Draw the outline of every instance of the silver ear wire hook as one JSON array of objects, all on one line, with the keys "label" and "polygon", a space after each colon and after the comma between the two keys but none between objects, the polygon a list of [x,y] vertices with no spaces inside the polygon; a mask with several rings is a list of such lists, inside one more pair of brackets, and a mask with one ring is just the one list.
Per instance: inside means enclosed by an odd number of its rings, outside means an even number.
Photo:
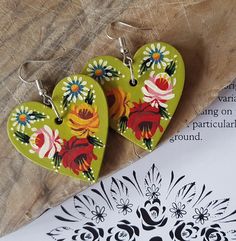
[{"label": "silver ear wire hook", "polygon": [[127,47],[125,39],[123,36],[115,37],[111,36],[109,33],[108,29],[117,24],[136,30],[151,30],[151,28],[147,28],[137,27],[127,23],[120,21],[116,21],[109,24],[106,29],[106,35],[109,39],[113,40],[118,39],[118,40],[120,47],[120,51],[123,57],[123,64],[130,68],[130,72],[131,82],[129,83],[133,86],[134,86],[138,83],[137,82],[134,77],[133,67],[132,66],[133,60],[130,53],[128,48]]},{"label": "silver ear wire hook", "polygon": [[43,85],[41,80],[33,80],[29,81],[25,80],[22,76],[22,69],[26,64],[31,63],[45,63],[57,60],[59,58],[52,60],[30,60],[26,61],[22,64],[20,66],[18,70],[18,76],[23,83],[29,84],[35,82],[36,86],[38,90],[39,95],[43,98],[43,103],[46,105],[51,105],[52,108],[54,112],[57,117],[57,122],[60,123],[62,122],[62,118],[61,118],[57,109],[51,97],[51,96],[48,95],[46,89],[44,89]]}]

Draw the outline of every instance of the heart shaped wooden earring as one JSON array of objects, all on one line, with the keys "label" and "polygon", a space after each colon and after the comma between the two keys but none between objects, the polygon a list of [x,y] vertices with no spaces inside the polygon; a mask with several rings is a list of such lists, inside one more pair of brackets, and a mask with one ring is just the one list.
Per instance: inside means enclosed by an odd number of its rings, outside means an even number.
[{"label": "heart shaped wooden earring", "polygon": [[[43,97],[43,103],[37,102],[26,102],[21,104],[13,109],[8,119],[7,129],[10,140],[18,151],[36,164],[65,175],[93,182],[97,180],[102,162],[106,142],[108,127],[108,112],[106,98],[103,91],[98,83],[88,76],[80,74],[75,74],[61,80],[55,87],[51,98],[42,86],[42,82],[38,80],[30,82],[36,83],[39,95]],[[21,69],[27,62],[19,68],[19,78],[26,83],[30,83],[21,77]],[[46,62],[44,61],[33,61],[36,62]]]},{"label": "heart shaped wooden earring", "polygon": [[[154,149],[167,127],[175,111],[181,96],[184,84],[185,75],[184,62],[179,52],[172,46],[163,42],[157,42],[146,44],[139,49],[133,57],[130,54],[126,45],[124,37],[114,38],[109,35],[107,30],[107,36],[111,39],[118,39],[121,53],[123,57],[123,61],[111,56],[99,56],[92,59],[87,63],[82,72],[98,81],[104,90],[108,102],[110,126],[119,133],[131,141],[143,148],[150,151]],[[139,29],[131,25],[119,21],[111,24],[111,26],[117,23],[128,27]]]}]

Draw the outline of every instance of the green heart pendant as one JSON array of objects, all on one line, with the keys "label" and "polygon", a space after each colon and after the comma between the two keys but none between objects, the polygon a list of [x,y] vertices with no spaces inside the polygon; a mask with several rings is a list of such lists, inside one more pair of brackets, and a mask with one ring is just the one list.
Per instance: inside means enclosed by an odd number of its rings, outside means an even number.
[{"label": "green heart pendant", "polygon": [[55,88],[52,95],[52,99],[62,119],[62,123],[58,123],[55,113],[50,107],[38,102],[29,102],[23,103],[15,108],[11,113],[9,117],[7,127],[10,140],[18,151],[36,164],[65,175],[93,182],[97,180],[102,162],[106,142],[108,127],[108,112],[106,98],[99,84],[90,77],[78,74],[65,78],[58,83]]},{"label": "green heart pendant", "polygon": [[142,46],[135,54],[133,60],[133,67],[134,77],[136,81],[136,85],[132,85],[130,81],[131,76],[129,68],[122,63],[119,59],[109,56],[99,56],[90,60],[83,69],[82,73],[90,76],[99,82],[104,90],[108,102],[110,126],[119,133],[131,141],[143,148],[150,151],[154,149],[167,127],[174,113],[180,99],[184,85],[185,73],[183,60],[179,52],[172,46],[163,42],[156,42]]}]

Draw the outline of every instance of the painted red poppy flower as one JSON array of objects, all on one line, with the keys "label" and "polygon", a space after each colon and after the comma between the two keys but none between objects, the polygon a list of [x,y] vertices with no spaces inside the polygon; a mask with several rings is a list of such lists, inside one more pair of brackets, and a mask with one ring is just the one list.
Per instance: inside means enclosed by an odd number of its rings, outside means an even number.
[{"label": "painted red poppy flower", "polygon": [[93,153],[93,148],[95,147],[91,144],[89,142],[86,138],[80,139],[76,138],[78,137],[73,136],[69,141],[64,140],[64,144],[59,154],[62,158],[62,163],[65,168],[70,168],[74,173],[78,175],[80,171],[85,172],[89,171],[90,169],[91,164],[92,160],[96,160],[97,156]]},{"label": "painted red poppy flower", "polygon": [[151,139],[151,138],[155,133],[158,128],[159,128],[162,133],[163,129],[161,125],[160,126],[161,115],[158,109],[154,107],[153,107],[148,103],[133,103],[135,107],[131,108],[127,126],[132,129],[135,134],[135,135],[138,140],[143,139]]}]

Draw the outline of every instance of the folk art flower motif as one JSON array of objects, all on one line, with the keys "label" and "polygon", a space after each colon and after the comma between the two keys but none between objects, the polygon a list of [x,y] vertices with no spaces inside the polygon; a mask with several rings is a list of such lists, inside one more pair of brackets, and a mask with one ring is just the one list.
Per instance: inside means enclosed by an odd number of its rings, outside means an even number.
[{"label": "folk art flower motif", "polygon": [[106,91],[107,101],[108,99],[109,115],[111,119],[117,120],[120,118],[124,116],[128,116],[130,112],[130,108],[132,105],[132,104],[130,100],[130,93],[126,93],[119,87],[115,88],[114,88],[108,91]]},{"label": "folk art flower motif", "polygon": [[99,228],[96,227],[93,223],[89,222],[88,222],[84,224],[82,228],[78,229],[75,230],[73,235],[72,236],[72,240],[79,241],[83,241],[81,240],[88,241],[102,241],[101,237],[102,238],[104,237],[104,233],[103,229]]},{"label": "folk art flower motif", "polygon": [[12,114],[11,122],[12,120],[13,122],[13,127],[16,127],[17,131],[20,132],[24,132],[26,127],[29,128],[31,128],[31,124],[35,122],[37,120],[42,120],[46,118],[47,116],[41,113],[31,110],[26,106],[21,105],[20,108],[17,108],[15,113]]},{"label": "folk art flower motif", "polygon": [[13,113],[13,116],[11,120],[14,121],[13,126],[16,126],[18,131],[22,130],[23,131],[24,131],[26,126],[29,128],[31,127],[30,124],[34,119],[34,116],[31,116],[31,115],[33,111],[28,109],[28,107],[21,106],[20,109],[16,109],[16,113]]},{"label": "folk art flower motif", "polygon": [[83,100],[84,100],[86,96],[89,89],[86,86],[87,82],[82,79],[82,77],[79,77],[79,78],[75,75],[72,80],[71,76],[66,79],[68,80],[63,83],[64,85],[62,88],[63,92],[64,90],[63,97],[63,107],[67,107],[70,102],[74,102],[74,103],[78,100],[76,99]]},{"label": "folk art flower motif", "polygon": [[92,172],[90,168],[92,160],[97,160],[97,156],[93,153],[94,146],[89,142],[87,138],[78,139],[76,136],[72,136],[70,140],[64,140],[61,151],[59,153],[62,159],[62,163],[65,168],[67,168],[71,169],[74,173],[78,175],[81,171],[89,177],[93,179],[93,177]]},{"label": "folk art flower motif", "polygon": [[159,189],[160,188],[155,186],[157,185],[153,184],[149,187],[147,187],[147,190],[145,195],[147,196],[150,201],[150,199],[154,199],[158,198],[159,194],[160,195]]},{"label": "folk art flower motif", "polygon": [[173,201],[172,206],[170,209],[171,214],[172,212],[172,217],[176,217],[177,219],[180,218],[184,218],[182,217],[188,213],[185,210],[186,205],[181,203],[181,202],[176,203],[174,202]]},{"label": "folk art flower motif", "polygon": [[169,232],[170,236],[173,241],[183,241],[200,240],[198,239],[198,235],[199,227],[198,227],[192,222],[177,221],[174,226],[172,230]]},{"label": "folk art flower motif", "polygon": [[[214,224],[210,226],[205,228],[201,231],[201,236],[203,237],[203,241],[229,241],[229,239],[227,237],[225,232],[223,231],[222,230],[219,224]],[[234,238],[233,240],[235,240]]]},{"label": "folk art flower motif", "polygon": [[166,73],[162,73],[158,74],[155,77],[155,73],[153,70],[150,75],[149,80],[145,80],[144,83],[145,84],[142,88],[142,91],[144,95],[143,100],[148,103],[153,107],[155,107],[159,110],[159,107],[167,108],[168,106],[166,102],[174,98],[175,94],[173,92],[173,88],[175,84],[176,83],[172,84],[170,76]]},{"label": "folk art flower motif", "polygon": [[105,218],[107,215],[105,212],[105,208],[103,205],[101,208],[97,205],[95,207],[95,210],[91,211],[92,215],[93,214],[92,220],[94,220],[97,222],[95,223],[104,222]]},{"label": "folk art flower motif", "polygon": [[153,69],[156,67],[159,69],[163,68],[161,67],[166,67],[168,62],[172,61],[166,56],[168,56],[170,52],[168,50],[167,51],[165,46],[161,46],[161,44],[159,43],[155,44],[157,45],[153,44],[149,47],[151,48],[147,47],[143,53],[145,56],[142,61],[140,68],[140,72],[138,73],[142,74],[146,71],[151,68]]},{"label": "folk art flower motif", "polygon": [[150,230],[154,229],[158,227],[161,227],[165,225],[168,219],[165,215],[166,207],[162,206],[160,200],[156,199],[152,200],[149,200],[145,202],[143,207],[138,208],[136,212],[138,217],[141,221],[143,229],[146,230]]},{"label": "folk art flower motif", "polygon": [[99,61],[94,60],[93,63],[88,65],[87,71],[91,77],[98,81],[102,84],[104,84],[105,81],[109,81],[115,78],[118,80],[119,78],[120,72],[118,71],[110,65],[108,65],[107,61],[105,61],[101,59],[97,60]]},{"label": "folk art flower motif", "polygon": [[119,209],[119,213],[124,213],[122,214],[127,215],[127,213],[128,213],[132,212],[132,208],[133,204],[131,203],[130,203],[129,199],[124,200],[122,199],[121,199],[119,204],[118,204],[115,206]]},{"label": "folk art flower motif", "polygon": [[80,138],[87,138],[87,137],[92,135],[98,130],[99,126],[99,118],[96,106],[92,106],[86,103],[83,103],[79,105],[72,105],[72,106],[67,118],[68,119],[67,124],[71,129],[71,132],[75,135]]},{"label": "folk art flower motif", "polygon": [[140,232],[139,231],[138,227],[135,226],[130,223],[129,221],[125,220],[120,220],[117,225],[113,227],[108,230],[108,236],[106,240],[109,241],[136,241],[140,240],[138,238]]},{"label": "folk art flower motif", "polygon": [[[85,240],[130,241],[137,241],[141,240],[156,241],[168,240],[177,241],[232,241],[236,239],[236,229],[224,230],[229,223],[235,223],[236,210],[224,213],[228,207],[229,198],[213,200],[207,202],[207,206],[210,211],[210,216],[208,225],[203,226],[199,223],[193,222],[196,220],[190,215],[186,215],[182,213],[183,210],[191,214],[199,204],[207,201],[213,191],[207,190],[204,184],[197,194],[196,183],[192,182],[179,186],[182,181],[185,180],[185,176],[176,176],[172,170],[169,178],[168,187],[162,187],[163,177],[154,163],[151,167],[146,173],[145,169],[141,171],[132,170],[124,175],[124,173],[116,178],[112,177],[106,182],[101,181],[98,185],[92,188],[85,194],[80,194],[74,197],[74,207],[76,211],[72,214],[65,206],[61,206],[62,215],[54,216],[59,220],[80,228],[75,230],[66,226],[55,228],[46,234],[58,241],[65,237],[69,240]],[[152,184],[159,188],[159,193],[158,198],[147,200],[148,198],[143,192],[147,186],[152,187]],[[128,211],[124,219],[124,213],[120,211],[123,207],[127,207],[132,203],[132,208],[130,212]],[[176,210],[181,210],[181,215],[179,215],[180,220],[176,221],[176,215],[180,213]],[[130,195],[130,189],[133,189],[135,195]],[[115,209],[114,207],[120,204],[119,208]],[[200,213],[206,213],[204,208]],[[86,228],[83,228],[86,219]],[[168,212],[167,206],[172,210]],[[141,202],[136,202],[139,197]],[[98,204],[98,198],[102,203]],[[173,197],[175,201],[170,202]],[[220,225],[224,224],[224,229]],[[177,201],[181,199],[181,203]],[[171,215],[175,212],[175,216]],[[90,232],[94,232],[93,236]],[[168,234],[169,238],[166,238]]]},{"label": "folk art flower motif", "polygon": [[134,105],[135,106],[130,109],[130,114],[128,119],[127,126],[134,132],[135,136],[138,140],[143,140],[148,149],[150,149],[152,144],[151,141],[152,136],[156,133],[157,129],[159,129],[162,133],[163,129],[163,128],[160,123],[161,119],[161,115],[158,109],[154,107],[153,107],[147,103],[143,103],[141,102],[139,103],[133,103]]},{"label": "folk art flower motif", "polygon": [[207,221],[209,219],[210,213],[209,213],[207,208],[205,208],[201,207],[200,209],[196,208],[195,211],[195,213],[197,214],[193,215],[193,219],[194,218],[196,223],[199,223],[204,224],[206,220]]},{"label": "folk art flower motif", "polygon": [[133,105],[130,99],[131,97],[130,93],[126,93],[119,87],[111,89],[107,91],[106,90],[106,95],[108,103],[109,111],[109,117],[114,120],[117,121],[118,121],[119,129],[122,133],[123,132],[126,130],[127,126],[127,122],[130,111],[130,109]]},{"label": "folk art flower motif", "polygon": [[59,135],[59,131],[57,129],[53,130],[48,126],[44,124],[44,127],[39,129],[34,128],[31,130],[35,132],[30,136],[29,142],[31,146],[32,149],[29,151],[32,153],[37,153],[40,158],[42,158],[46,157],[50,159],[52,159],[57,152],[60,152],[61,148],[61,144],[64,142],[60,139]]}]

